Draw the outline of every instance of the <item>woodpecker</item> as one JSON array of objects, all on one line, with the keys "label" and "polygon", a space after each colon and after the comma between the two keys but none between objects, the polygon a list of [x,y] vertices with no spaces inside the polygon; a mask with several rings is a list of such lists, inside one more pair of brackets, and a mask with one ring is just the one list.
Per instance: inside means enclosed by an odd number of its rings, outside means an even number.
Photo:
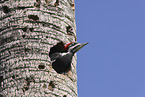
[{"label": "woodpecker", "polygon": [[77,51],[78,51],[83,47],[89,43],[82,43],[70,42],[72,43],[68,43],[66,46],[62,46],[62,43],[59,44],[59,47],[62,47],[60,51],[58,51],[58,46],[56,51],[56,46],[55,48],[56,52],[54,53],[49,53],[49,55],[51,59],[52,63],[52,67],[56,72],[60,74],[65,73],[67,73],[70,69],[71,71],[71,66],[72,58]]}]

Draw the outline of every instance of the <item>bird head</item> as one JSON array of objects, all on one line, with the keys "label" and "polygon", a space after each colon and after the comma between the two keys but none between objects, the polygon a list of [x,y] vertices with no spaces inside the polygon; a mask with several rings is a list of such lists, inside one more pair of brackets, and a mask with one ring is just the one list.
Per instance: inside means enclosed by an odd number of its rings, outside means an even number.
[{"label": "bird head", "polygon": [[72,52],[74,54],[78,51],[83,47],[89,43],[83,43],[71,42],[72,43],[68,43],[65,47],[65,50],[69,52]]}]

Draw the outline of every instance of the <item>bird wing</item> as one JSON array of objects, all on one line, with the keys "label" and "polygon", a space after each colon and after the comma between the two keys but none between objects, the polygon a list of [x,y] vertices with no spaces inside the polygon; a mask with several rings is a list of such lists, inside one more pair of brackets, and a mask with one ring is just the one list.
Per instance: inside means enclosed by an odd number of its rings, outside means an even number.
[{"label": "bird wing", "polygon": [[62,73],[66,72],[71,69],[72,53],[67,53],[63,56],[55,58],[57,59],[52,63],[53,70],[54,68],[57,73]]}]

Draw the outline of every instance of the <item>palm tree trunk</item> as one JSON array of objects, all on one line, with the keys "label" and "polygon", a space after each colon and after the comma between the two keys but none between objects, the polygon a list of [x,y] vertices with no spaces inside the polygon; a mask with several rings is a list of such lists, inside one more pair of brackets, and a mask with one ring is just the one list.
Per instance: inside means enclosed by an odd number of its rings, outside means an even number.
[{"label": "palm tree trunk", "polygon": [[46,96],[47,97],[77,97],[77,86],[76,63],[76,55],[73,57],[71,73],[70,71],[68,74],[69,75],[59,74],[52,68],[50,59],[49,54],[50,49],[59,42],[61,41],[65,44],[76,41],[76,27],[75,22],[74,1],[72,0],[0,0],[0,41],[0,97],[19,97],[23,96],[28,97],[38,97],[36,96],[42,97]]}]

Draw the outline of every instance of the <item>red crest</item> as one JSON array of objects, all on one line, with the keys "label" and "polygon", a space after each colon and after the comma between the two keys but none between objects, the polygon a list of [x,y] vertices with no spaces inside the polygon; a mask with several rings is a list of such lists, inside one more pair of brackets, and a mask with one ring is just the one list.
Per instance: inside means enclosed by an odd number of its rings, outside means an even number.
[{"label": "red crest", "polygon": [[70,42],[72,43],[68,43],[65,47],[66,52],[68,47],[68,46],[74,42]]}]

